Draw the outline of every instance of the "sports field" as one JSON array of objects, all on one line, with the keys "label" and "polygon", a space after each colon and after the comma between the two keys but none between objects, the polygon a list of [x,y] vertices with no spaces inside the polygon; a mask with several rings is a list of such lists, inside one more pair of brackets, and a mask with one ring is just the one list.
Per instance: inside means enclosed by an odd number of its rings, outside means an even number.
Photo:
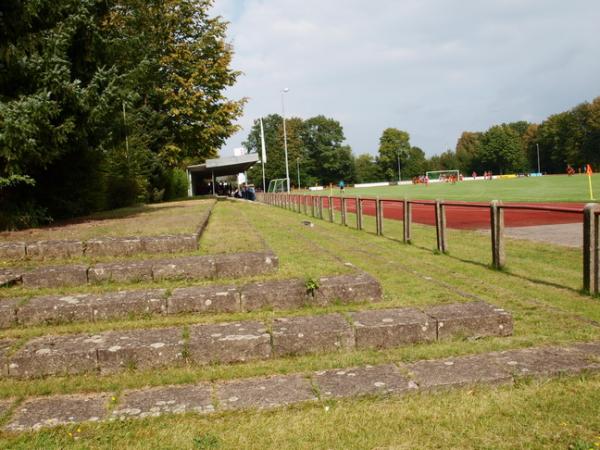
[{"label": "sports field", "polygon": [[[584,203],[590,201],[588,177],[584,175],[551,175],[549,176],[520,178],[512,179],[480,180],[459,182],[455,184],[443,183],[431,183],[427,185],[406,185],[365,188],[349,188],[344,191],[346,195],[366,197],[374,197],[420,199],[438,199],[462,201],[482,201],[501,200],[507,202],[571,202]],[[600,198],[600,174],[593,174],[592,179],[592,185],[595,196]],[[339,189],[332,189],[331,195],[340,195]],[[324,193],[329,194],[330,190],[325,190]]]}]

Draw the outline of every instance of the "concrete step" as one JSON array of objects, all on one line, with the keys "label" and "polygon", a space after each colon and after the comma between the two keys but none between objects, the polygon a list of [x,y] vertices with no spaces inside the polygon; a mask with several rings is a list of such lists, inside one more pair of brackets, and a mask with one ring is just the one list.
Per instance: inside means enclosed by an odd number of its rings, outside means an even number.
[{"label": "concrete step", "polygon": [[91,265],[79,264],[40,267],[28,270],[9,269],[12,277],[10,281],[20,280],[24,287],[33,288],[47,288],[80,286],[110,282],[134,282],[147,281],[178,280],[182,279],[193,280],[227,278],[238,278],[266,274],[277,270],[278,264],[278,257],[270,251],[245,253],[191,256],[163,259],[130,260],[107,263],[99,263]]},{"label": "concrete step", "polygon": [[381,287],[377,280],[365,273],[324,277],[317,280],[318,287],[307,286],[307,282],[300,279],[291,279],[250,283],[242,286],[228,285],[194,286],[175,289],[169,293],[164,289],[134,290],[92,294],[54,295],[35,297],[27,300],[21,298],[0,300],[0,328],[87,321],[97,321],[132,318],[130,316],[201,313],[247,312],[265,308],[280,310],[289,310],[311,305],[324,306],[337,302],[347,304],[349,303],[380,300],[382,295]]},{"label": "concrete step", "polygon": [[213,208],[216,202],[200,215],[195,233],[172,235],[118,237],[96,237],[86,241],[76,240],[44,240],[29,242],[0,242],[0,259],[7,260],[36,260],[67,259],[85,256],[97,257],[102,256],[129,256],[139,254],[174,253],[198,250],[198,241],[208,223]]},{"label": "concrete step", "polygon": [[61,395],[25,399],[22,403],[10,399],[0,401],[0,416],[13,410],[3,429],[13,432],[32,430],[59,425],[95,421],[121,420],[185,413],[206,414],[228,410],[269,409],[292,404],[371,395],[399,396],[417,392],[428,392],[440,389],[455,388],[478,384],[508,384],[522,377],[545,377],[563,374],[575,374],[585,371],[600,372],[600,341],[561,347],[542,347],[417,362],[410,364],[392,364],[334,369],[303,374],[279,375],[210,383],[206,382],[190,385],[166,386],[127,390],[119,395],[107,392],[81,395]]},{"label": "concrete step", "polygon": [[[482,302],[447,305],[452,309],[455,318],[461,318],[461,326],[453,333],[437,334],[440,324],[429,312],[406,308],[366,311],[345,316],[339,313],[276,319],[272,322],[248,321],[230,323],[193,325],[186,329],[182,327],[113,331],[95,334],[49,335],[32,339],[12,353],[16,341],[0,340],[0,359],[7,377],[22,378],[91,373],[112,373],[127,369],[150,369],[190,363],[196,365],[243,362],[278,357],[369,348],[385,348],[454,337],[509,336],[512,332],[512,318],[509,313]],[[374,334],[372,339],[364,336]]]}]

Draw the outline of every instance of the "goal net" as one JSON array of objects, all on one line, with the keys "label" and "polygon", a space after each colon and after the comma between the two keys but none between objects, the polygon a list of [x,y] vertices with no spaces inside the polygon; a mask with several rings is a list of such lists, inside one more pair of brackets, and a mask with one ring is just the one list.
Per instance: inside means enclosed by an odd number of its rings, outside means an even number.
[{"label": "goal net", "polygon": [[439,170],[437,171],[426,171],[426,175],[430,181],[453,182],[460,181],[460,170]]},{"label": "goal net", "polygon": [[270,180],[267,192],[287,192],[287,181],[284,177],[280,179],[274,179]]}]

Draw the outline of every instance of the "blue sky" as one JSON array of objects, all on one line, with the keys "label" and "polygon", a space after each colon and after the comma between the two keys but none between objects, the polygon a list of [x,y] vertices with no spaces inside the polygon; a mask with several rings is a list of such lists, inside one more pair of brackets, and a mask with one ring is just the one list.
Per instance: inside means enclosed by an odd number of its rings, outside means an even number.
[{"label": "blue sky", "polygon": [[394,127],[407,131],[413,143],[432,156],[454,146],[462,131],[482,131],[497,123],[521,120],[539,122],[549,115],[565,110],[600,95],[600,0],[556,0],[371,0],[216,0],[212,11],[230,22],[227,39],[234,45],[233,68],[245,72],[228,92],[230,98],[249,97],[245,112],[238,122],[244,129],[228,140],[220,154],[229,155],[246,137],[254,119],[272,113],[281,113],[281,90],[287,86],[290,90],[285,96],[286,115],[307,118],[321,114],[338,120],[344,128],[347,142],[356,154],[377,152],[379,138],[386,127]]}]

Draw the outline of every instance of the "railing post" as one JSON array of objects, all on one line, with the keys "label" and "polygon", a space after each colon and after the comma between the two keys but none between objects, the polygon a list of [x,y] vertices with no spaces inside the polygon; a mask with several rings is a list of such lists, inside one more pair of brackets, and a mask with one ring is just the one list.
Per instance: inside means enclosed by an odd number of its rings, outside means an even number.
[{"label": "railing post", "polygon": [[590,203],[584,207],[583,236],[583,265],[584,269],[583,280],[583,287],[585,291],[596,296],[599,292],[599,226],[599,219],[596,213],[599,209],[598,204]]},{"label": "railing post", "polygon": [[442,200],[435,200],[435,219],[436,227],[437,243],[437,247],[438,251],[442,253],[446,253],[447,249],[446,234],[446,219],[445,208]]},{"label": "railing post", "polygon": [[362,230],[362,205],[361,201],[359,197],[355,198],[356,219],[356,226],[357,230]]},{"label": "railing post", "polygon": [[383,205],[381,200],[377,196],[376,201],[376,234],[380,236],[383,235],[383,214],[382,209]]},{"label": "railing post", "polygon": [[311,215],[314,219],[315,215],[315,203],[314,196],[312,195],[310,196],[311,202]]},{"label": "railing post", "polygon": [[323,220],[323,196],[318,196],[318,207],[319,219]]},{"label": "railing post", "polygon": [[330,196],[328,198],[328,203],[329,209],[328,214],[329,212],[329,222],[333,223],[334,221],[334,211],[333,198],[334,197]]},{"label": "railing post", "polygon": [[346,198],[342,196],[341,199],[341,224],[344,226],[348,225],[347,224],[347,219],[346,202]]},{"label": "railing post", "polygon": [[304,215],[307,215],[307,207],[308,195],[305,195],[303,198],[303,211]]},{"label": "railing post", "polygon": [[409,200],[405,198],[403,201],[403,243],[411,243],[411,233],[412,211],[412,205]]},{"label": "railing post", "polygon": [[493,200],[490,205],[490,215],[492,254],[492,266],[496,269],[501,269],[505,264],[504,232],[504,212],[501,201]]}]

